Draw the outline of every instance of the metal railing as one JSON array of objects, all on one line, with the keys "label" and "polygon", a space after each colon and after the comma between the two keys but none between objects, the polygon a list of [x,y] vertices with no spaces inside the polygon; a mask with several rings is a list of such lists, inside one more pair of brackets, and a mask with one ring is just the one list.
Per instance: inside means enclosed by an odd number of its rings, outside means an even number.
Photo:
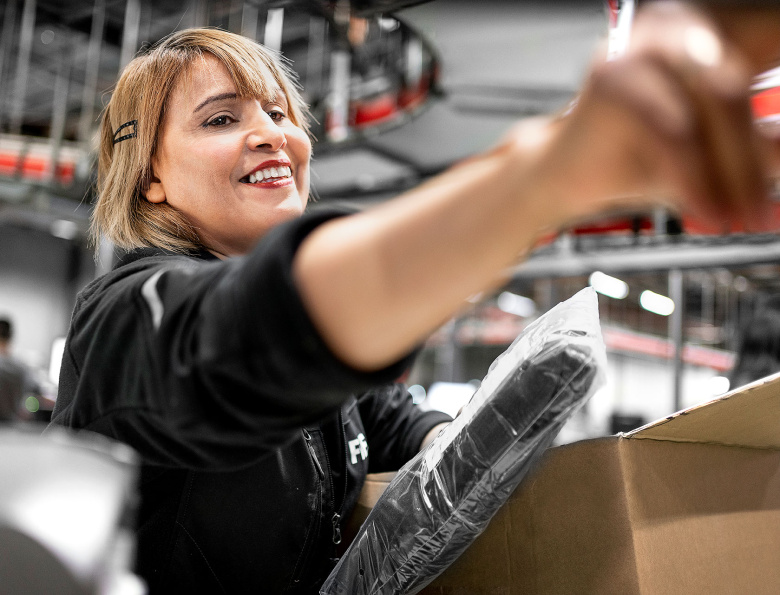
[{"label": "metal railing", "polygon": [[128,0],[114,3],[103,0],[79,0],[64,4],[33,0],[5,0],[0,47],[0,177],[49,184],[54,188],[79,184],[86,190],[98,114],[106,100],[106,92],[141,46],[153,43],[174,29],[197,25],[217,26],[240,32],[286,54],[299,75],[306,100],[311,106],[314,117],[313,133],[321,145],[337,145],[360,140],[365,134],[405,122],[435,92],[438,69],[435,53],[422,37],[403,22],[386,16],[363,17],[352,14],[348,2],[337,2],[329,12],[317,3],[239,1],[216,3],[199,0],[183,5],[178,12],[164,13],[149,0]]}]

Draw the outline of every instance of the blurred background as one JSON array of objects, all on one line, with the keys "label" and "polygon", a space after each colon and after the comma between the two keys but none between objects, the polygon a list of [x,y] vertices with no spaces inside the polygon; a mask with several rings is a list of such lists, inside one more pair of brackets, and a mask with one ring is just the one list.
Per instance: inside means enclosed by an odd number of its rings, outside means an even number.
[{"label": "blurred background", "polygon": [[[242,33],[286,54],[316,118],[313,175],[314,209],[343,203],[360,208],[391,198],[462,159],[491,146],[515,119],[564,109],[575,96],[592,55],[615,23],[611,4],[598,0],[564,2],[436,0],[424,3],[375,0],[322,2],[239,0],[0,0],[0,315],[14,323],[12,354],[28,366],[38,382],[38,394],[24,403],[29,417],[44,419],[55,397],[62,344],[77,291],[114,264],[111,250],[98,262],[86,237],[93,195],[95,131],[120,70],[136,53],[176,29],[208,25]],[[712,229],[660,210],[620,214],[546,236],[496,295],[481,296],[429,338],[407,380],[420,405],[456,411],[477,387],[488,366],[531,320],[589,284],[598,290],[603,330],[609,353],[609,384],[564,428],[560,442],[628,430],[727,391],[746,327],[780,289],[780,243],[776,235]],[[755,118],[773,121],[779,111],[771,78],[756,85]],[[772,329],[764,313],[763,332]]]}]

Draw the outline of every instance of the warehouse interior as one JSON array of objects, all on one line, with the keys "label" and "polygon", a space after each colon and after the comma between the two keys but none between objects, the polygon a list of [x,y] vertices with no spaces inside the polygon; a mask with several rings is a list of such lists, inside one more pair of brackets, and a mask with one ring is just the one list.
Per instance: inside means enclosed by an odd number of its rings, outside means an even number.
[{"label": "warehouse interior", "polygon": [[[95,435],[48,426],[58,395],[64,347],[77,297],[87,285],[111,272],[125,254],[105,237],[92,237],[90,223],[96,197],[99,122],[124,67],[175,30],[208,26],[249,37],[284,57],[313,116],[310,213],[335,207],[359,212],[393,199],[496,145],[519,119],[566,114],[575,104],[592,61],[614,51],[635,0],[139,0],[1,0],[0,5],[0,319],[14,324],[10,354],[34,378],[11,425],[0,416],[0,449],[9,481],[0,481],[0,592],[143,595],[156,574],[136,564],[135,553],[152,551],[133,523],[156,528],[169,520],[195,545],[209,573],[182,572],[205,592],[245,592],[218,584],[239,574],[209,565],[223,554],[248,575],[279,570],[256,553],[289,547],[295,569],[285,589],[263,585],[260,592],[314,593],[357,593],[357,588],[318,587],[342,576],[359,581],[396,563],[395,555],[421,554],[403,580],[439,580],[432,589],[384,586],[370,593],[541,593],[773,593],[780,582],[777,561],[780,500],[777,382],[734,375],[744,346],[776,333],[761,378],[780,371],[780,230],[716,229],[693,216],[663,208],[625,210],[542,232],[495,292],[475,295],[421,344],[402,380],[410,419],[439,419],[398,475],[370,470],[363,421],[347,438],[349,408],[339,400],[337,422],[301,423],[258,456],[242,439],[254,420],[229,415],[237,441],[226,446],[207,432],[216,415],[185,429],[208,428],[190,444],[174,444],[175,462],[145,459],[123,441],[106,438],[127,429],[96,414]],[[575,323],[561,331],[552,310],[590,286],[597,296],[600,333],[607,352],[604,383],[584,405],[539,406],[541,398],[519,392],[530,413],[523,434],[507,422],[523,407],[482,405],[510,392],[483,379],[524,370],[516,340],[541,320],[577,347],[587,341]],[[780,120],[780,68],[756,79],[751,89],[754,122],[775,126]],[[316,520],[300,529],[290,503],[304,492],[288,479],[305,466],[310,475]],[[432,518],[435,528],[466,519],[449,537],[414,550]],[[216,470],[196,457],[216,445],[215,452],[246,455]],[[263,465],[274,459],[287,492],[254,498],[273,482]],[[298,582],[311,559],[331,566],[307,586]],[[277,534],[253,526],[241,516],[255,505]],[[345,547],[359,530],[356,547],[380,545],[369,562]],[[464,507],[451,497],[479,472],[482,485],[465,495]],[[372,506],[392,529],[365,537],[375,518]],[[780,189],[775,187],[770,208],[780,222]],[[352,484],[350,461],[365,466],[358,483]],[[578,389],[567,379],[551,401]],[[571,377],[591,373],[596,356]],[[345,460],[343,469],[331,465],[330,451]],[[162,433],[156,446],[165,452],[170,437]],[[464,547],[453,556],[447,549],[460,538]],[[145,281],[141,293],[156,316]],[[500,438],[511,444],[494,459]],[[210,536],[199,543],[188,530]]]},{"label": "warehouse interior", "polygon": [[[174,30],[201,23],[242,33],[282,51],[297,74],[314,116],[313,209],[336,204],[362,208],[396,195],[492,144],[516,119],[563,110],[575,96],[595,48],[605,43],[609,22],[608,8],[600,0],[556,3],[439,1],[418,3],[371,3],[354,7],[350,23],[339,29],[338,14],[305,2],[100,0],[8,0],[3,4],[0,61],[0,313],[15,320],[15,354],[37,371],[48,398],[56,398],[57,349],[65,335],[75,294],[113,263],[110,249],[98,261],[87,234],[94,189],[95,135],[100,114],[121,68],[138,52]],[[518,264],[503,292],[478,298],[428,340],[409,380],[423,401],[428,392],[463,396],[480,381],[490,363],[532,319],[589,284],[595,272],[625,281],[626,297],[599,295],[601,318],[610,358],[610,383],[586,408],[571,439],[607,434],[647,422],[726,391],[739,343],[740,328],[777,289],[780,248],[776,235],[703,229],[697,222],[662,210],[626,213],[548,234],[524,262]],[[639,304],[644,290],[674,299],[674,313],[655,314]]]}]

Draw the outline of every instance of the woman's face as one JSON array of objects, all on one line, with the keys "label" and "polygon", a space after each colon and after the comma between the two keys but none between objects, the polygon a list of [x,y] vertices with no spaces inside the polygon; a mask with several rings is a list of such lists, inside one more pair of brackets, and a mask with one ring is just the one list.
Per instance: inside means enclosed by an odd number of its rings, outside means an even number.
[{"label": "woman's face", "polygon": [[203,59],[196,60],[178,82],[170,96],[157,151],[152,161],[153,179],[146,193],[147,200],[157,203],[166,202],[182,213],[195,228],[203,244],[219,256],[231,256],[248,252],[262,235],[276,225],[302,214],[308,199],[311,144],[307,134],[290,121],[287,99],[279,89],[272,101],[238,97],[235,86],[226,68],[213,56],[205,53]]}]

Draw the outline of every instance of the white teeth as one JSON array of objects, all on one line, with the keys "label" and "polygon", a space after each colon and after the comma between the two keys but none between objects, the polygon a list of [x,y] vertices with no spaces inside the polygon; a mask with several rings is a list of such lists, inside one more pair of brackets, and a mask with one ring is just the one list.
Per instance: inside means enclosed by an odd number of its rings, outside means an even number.
[{"label": "white teeth", "polygon": [[255,172],[251,174],[247,177],[249,183],[252,184],[263,181],[265,179],[289,177],[292,175],[292,171],[290,167],[286,166],[274,167]]}]

